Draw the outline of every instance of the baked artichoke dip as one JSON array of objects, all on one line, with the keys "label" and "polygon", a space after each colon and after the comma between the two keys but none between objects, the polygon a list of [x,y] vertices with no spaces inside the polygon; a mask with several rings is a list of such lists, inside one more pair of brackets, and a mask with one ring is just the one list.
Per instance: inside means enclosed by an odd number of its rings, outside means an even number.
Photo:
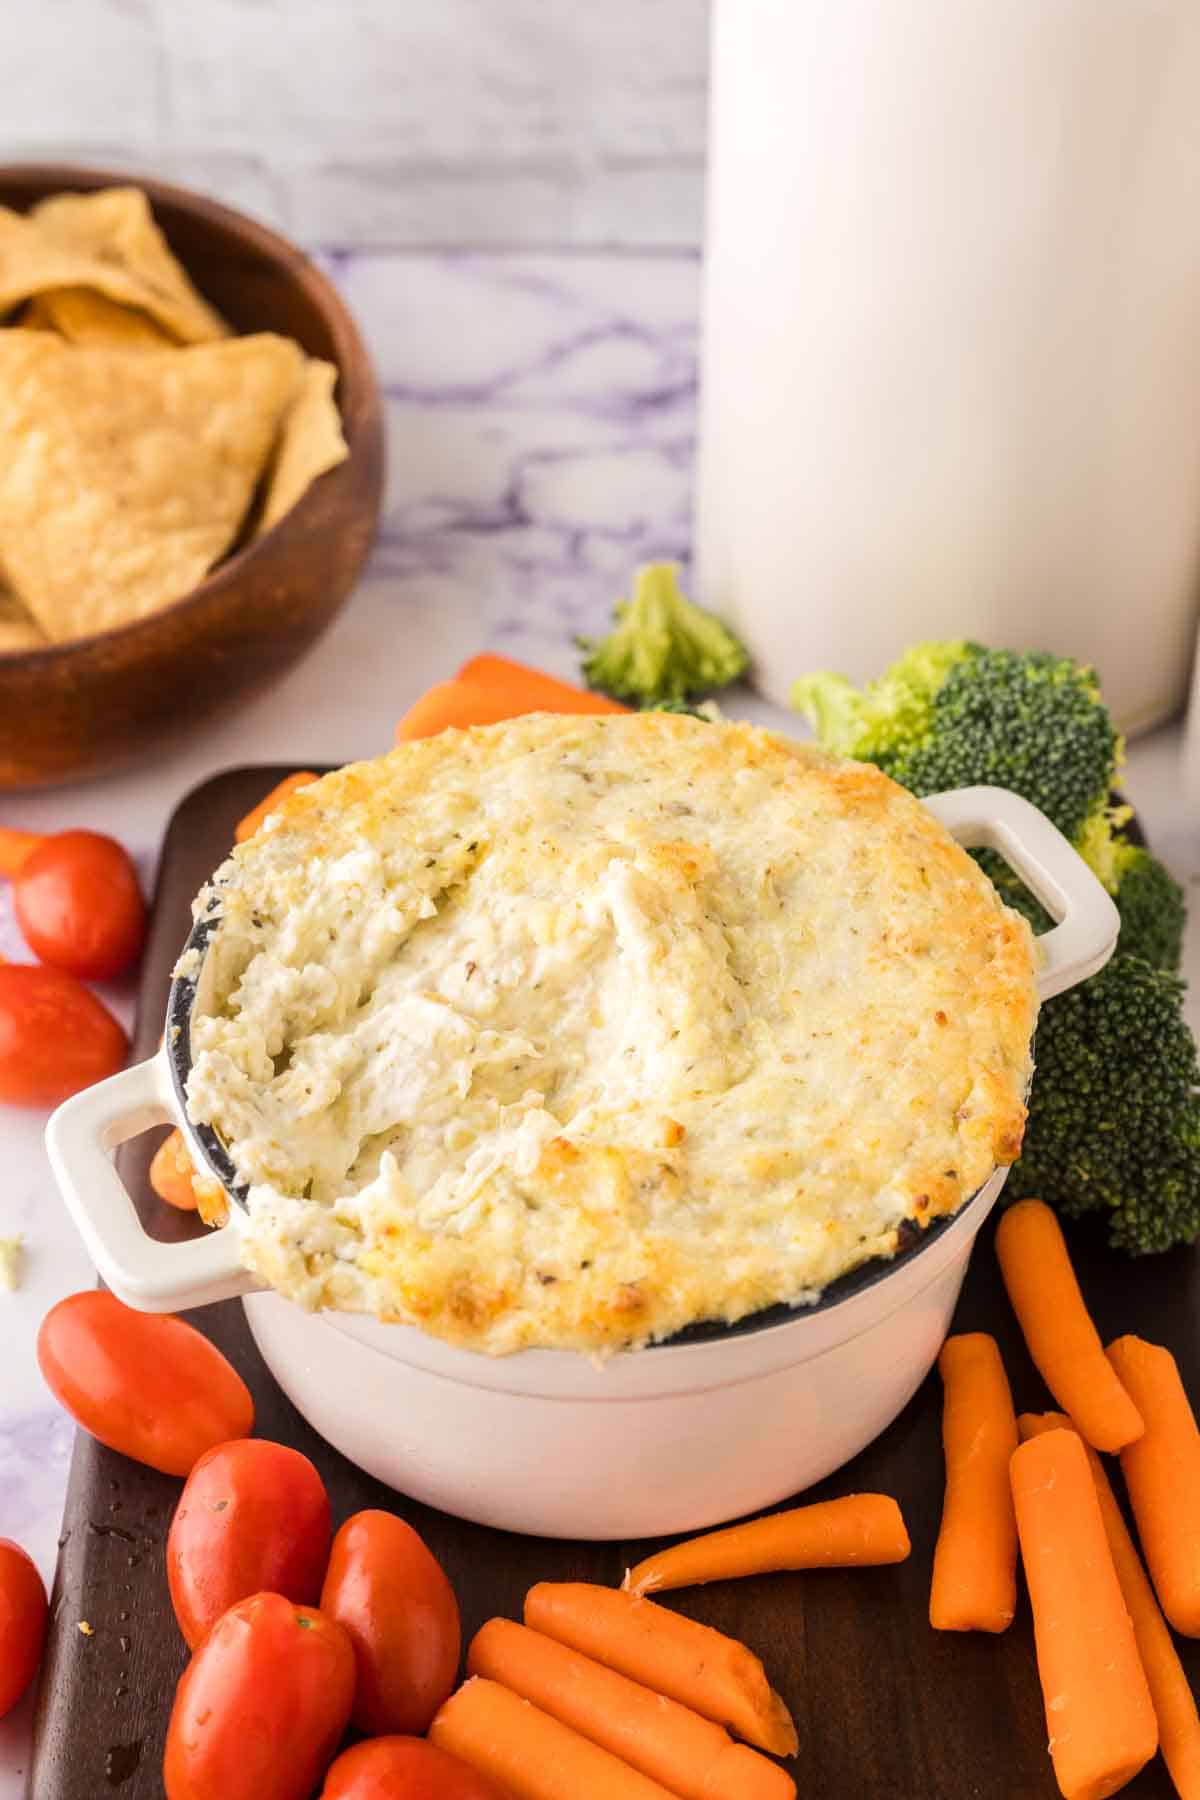
[{"label": "baked artichoke dip", "polygon": [[801,1305],[863,1260],[895,1253],[901,1227],[951,1212],[1020,1149],[1036,1007],[1034,946],[1028,928],[924,806],[879,772],[741,725],[648,714],[587,717],[536,715],[409,744],[296,791],[220,870],[196,907],[216,919],[192,1028],[188,1115],[218,1133],[247,1189],[243,1258],[262,1280],[307,1307],[370,1312],[489,1354],[536,1346],[601,1352],[661,1339],[698,1320],[732,1321],[779,1301]]}]

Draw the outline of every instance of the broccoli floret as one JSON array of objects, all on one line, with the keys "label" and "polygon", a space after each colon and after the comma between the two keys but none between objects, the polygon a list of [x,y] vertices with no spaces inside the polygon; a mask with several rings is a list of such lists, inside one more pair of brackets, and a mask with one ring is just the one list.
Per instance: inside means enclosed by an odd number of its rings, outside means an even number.
[{"label": "broccoli floret", "polygon": [[1175,974],[1181,966],[1186,912],[1185,892],[1163,864],[1145,848],[1123,842],[1119,851],[1117,887],[1114,895],[1121,918],[1120,951],[1140,957],[1155,967]]},{"label": "broccoli floret", "polygon": [[793,687],[792,704],[810,720],[822,745],[831,751],[874,763],[918,796],[984,782],[1012,789],[1039,807],[1068,838],[1078,842],[1092,819],[1105,820],[1122,754],[1121,741],[1104,706],[1093,671],[1068,659],[1041,652],[1019,653],[955,641],[924,644],[908,652],[882,677],[859,692],[841,676],[817,675],[801,679]]},{"label": "broccoli floret", "polygon": [[1046,1003],[1038,1020],[1036,1069],[1022,1154],[1008,1177],[1007,1199],[1037,1195],[1070,1216],[1107,1211],[1111,1244],[1137,1255],[1200,1239],[1200,1072],[1195,1043],[1182,1012],[1183,982],[1136,957],[1119,952],[1097,976]]},{"label": "broccoli floret", "polygon": [[679,588],[677,565],[656,562],[638,570],[631,600],[618,602],[614,611],[615,629],[601,640],[579,639],[579,646],[584,651],[583,672],[588,685],[645,706],[684,701],[730,685],[745,671],[749,659],[746,650],[722,622],[690,601]]},{"label": "broccoli floret", "polygon": [[925,741],[932,730],[932,704],[951,669],[975,649],[965,640],[926,643],[908,650],[882,677],[859,690],[843,676],[821,672],[793,682],[790,704],[809,720],[822,747],[831,753],[888,767],[914,745]]}]

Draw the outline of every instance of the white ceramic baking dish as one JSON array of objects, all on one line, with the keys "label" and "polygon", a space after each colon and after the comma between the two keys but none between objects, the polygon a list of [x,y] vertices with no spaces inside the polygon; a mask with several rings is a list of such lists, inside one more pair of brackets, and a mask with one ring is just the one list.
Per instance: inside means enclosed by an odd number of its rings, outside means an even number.
[{"label": "white ceramic baking dish", "polygon": [[[975,1238],[1004,1184],[1003,1167],[953,1216],[907,1234],[903,1252],[842,1277],[812,1307],[772,1309],[731,1327],[701,1324],[668,1343],[595,1363],[571,1350],[527,1350],[499,1359],[452,1347],[415,1329],[350,1314],[311,1314],[255,1283],[239,1264],[238,1237],[244,1214],[234,1173],[214,1135],[187,1123],[182,1097],[190,1062],[189,1034],[198,979],[177,979],[172,988],[165,1047],[157,1056],[73,1097],[51,1117],[46,1142],[61,1192],[104,1280],[126,1304],[148,1311],[177,1310],[240,1295],[264,1360],[301,1413],[348,1458],[402,1492],[465,1518],[521,1532],[595,1539],[637,1537],[697,1529],[753,1511],[804,1489],[849,1460],[893,1420],[925,1377],[946,1335]],[[1098,971],[1112,953],[1120,923],[1113,903],[1067,841],[1028,803],[1001,789],[975,787],[925,802],[962,844],[999,849],[1059,923],[1041,938],[1040,993],[1045,999]],[[146,1236],[110,1154],[119,1143],[163,1121],[182,1125],[195,1157],[221,1180],[231,1198],[228,1224],[193,1241],[168,1245]],[[202,918],[188,941],[203,953],[214,925]]]}]

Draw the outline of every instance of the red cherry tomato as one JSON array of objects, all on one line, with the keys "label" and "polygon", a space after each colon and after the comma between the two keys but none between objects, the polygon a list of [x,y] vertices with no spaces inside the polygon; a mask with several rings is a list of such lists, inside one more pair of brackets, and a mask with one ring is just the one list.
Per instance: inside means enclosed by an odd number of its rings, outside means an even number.
[{"label": "red cherry tomato", "polygon": [[354,1646],[358,1676],[353,1715],[355,1726],[371,1736],[393,1733],[423,1734],[454,1685],[460,1656],[461,1636],[458,1605],[447,1577],[418,1534],[398,1516],[371,1509],[350,1517],[336,1534],[321,1597],[321,1609],[344,1625]]},{"label": "red cherry tomato", "polygon": [[231,1439],[248,1436],[254,1425],[253,1403],[249,1390],[227,1359],[199,1332],[173,1315],[140,1313],[125,1306],[107,1291],[91,1290],[65,1298],[48,1312],[38,1332],[37,1355],[41,1372],[56,1399],[83,1429],[111,1448],[167,1474],[186,1476],[204,1452]]},{"label": "red cherry tomato", "polygon": [[167,1736],[163,1775],[167,1800],[309,1800],[341,1739],[349,1717],[355,1678],[354,1656],[345,1632],[333,1621],[310,1608],[297,1606],[280,1595],[262,1593],[241,1601],[221,1617],[193,1657],[178,1687]]},{"label": "red cherry tomato", "polygon": [[28,1554],[10,1539],[0,1539],[0,1718],[4,1717],[22,1696],[37,1670],[44,1642],[48,1610],[45,1589],[38,1571]]},{"label": "red cherry tomato", "polygon": [[329,1769],[319,1800],[506,1800],[503,1793],[493,1782],[456,1757],[417,1737],[391,1736],[366,1741],[343,1753]]},{"label": "red cherry tomato", "polygon": [[106,980],[123,973],[137,961],[146,937],[146,913],[135,866],[127,851],[111,837],[87,830],[73,830],[48,837],[24,859],[13,880],[13,902],[18,923],[30,948],[42,962],[86,980]]},{"label": "red cherry tomato", "polygon": [[129,1045],[123,1029],[98,999],[73,977],[60,971],[34,965],[4,963],[0,965],[0,1101],[27,1106],[53,1106],[95,1082],[117,1072],[124,1063]]},{"label": "red cherry tomato", "polygon": [[259,1592],[279,1593],[296,1604],[317,1603],[330,1551],[332,1509],[318,1471],[301,1452],[266,1440],[242,1439],[209,1449],[192,1468],[172,1522],[167,1541],[167,1574],[175,1614],[189,1647],[195,1649],[213,1624],[236,1602]]}]

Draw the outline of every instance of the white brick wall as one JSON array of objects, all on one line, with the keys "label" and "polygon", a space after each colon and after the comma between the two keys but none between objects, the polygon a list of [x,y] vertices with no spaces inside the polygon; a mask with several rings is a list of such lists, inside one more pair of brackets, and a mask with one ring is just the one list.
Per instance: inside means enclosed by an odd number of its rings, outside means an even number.
[{"label": "white brick wall", "polygon": [[692,245],[700,238],[708,0],[605,0],[581,7],[570,0],[0,0],[0,159],[62,157],[155,172],[203,187],[309,241],[382,244],[461,243]]}]

